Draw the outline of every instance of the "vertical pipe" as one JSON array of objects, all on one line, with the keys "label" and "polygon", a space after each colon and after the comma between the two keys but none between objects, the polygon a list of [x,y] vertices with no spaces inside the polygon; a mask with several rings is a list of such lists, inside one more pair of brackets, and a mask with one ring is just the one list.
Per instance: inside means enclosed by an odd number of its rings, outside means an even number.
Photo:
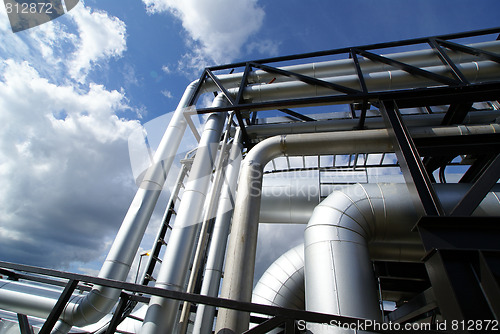
[{"label": "vertical pipe", "polygon": [[[220,153],[217,158],[211,190],[210,194],[205,203],[201,229],[192,263],[192,267],[187,286],[186,292],[192,293],[195,287],[196,282],[203,267],[207,246],[209,239],[209,227],[213,224],[216,211],[220,196],[221,187],[223,182],[222,175],[225,168],[223,165],[228,155],[228,142],[232,125],[233,113],[228,117],[220,149]],[[186,334],[189,321],[191,303],[185,301],[182,306],[182,310],[179,322],[179,334]]]},{"label": "vertical pipe", "polygon": [[[241,139],[241,131],[237,129],[231,148],[227,165],[225,172],[224,184],[220,195],[220,199],[210,245],[200,294],[215,297],[218,295],[226,247],[234,205],[235,193],[239,169],[242,158],[241,152],[242,148]],[[194,334],[208,334],[212,333],[212,326],[216,307],[200,304],[197,310],[193,331]]]},{"label": "vertical pipe", "polygon": [[[175,223],[171,233],[155,286],[162,288],[179,291],[183,291],[194,245],[201,226],[201,214],[210,182],[212,172],[225,117],[225,113],[216,113],[210,115],[205,125],[180,205]],[[142,334],[153,334],[173,331],[176,323],[176,317],[179,306],[179,301],[152,296],[141,331]],[[214,100],[213,107],[221,106],[224,102],[223,97],[218,97]]]},{"label": "vertical pipe", "polygon": [[[179,104],[154,156],[152,165],[148,170],[132,202],[102,267],[97,277],[118,280],[125,280],[127,276],[157,201],[183,135],[186,128],[186,123],[183,112],[192,98],[196,85],[195,81],[187,87]],[[96,322],[111,311],[120,294],[120,290],[100,286],[96,286],[85,296],[74,302],[71,307],[67,307],[63,315],[64,320],[60,320],[53,330],[53,333],[66,333],[73,325],[82,326]]]}]

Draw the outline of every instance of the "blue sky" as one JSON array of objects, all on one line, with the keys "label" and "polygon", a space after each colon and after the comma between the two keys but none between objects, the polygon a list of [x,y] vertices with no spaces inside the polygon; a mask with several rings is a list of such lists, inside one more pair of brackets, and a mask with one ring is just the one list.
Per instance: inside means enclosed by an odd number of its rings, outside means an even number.
[{"label": "blue sky", "polygon": [[[130,166],[127,144],[128,136],[141,125],[174,110],[186,85],[199,77],[204,66],[224,63],[315,51],[494,27],[499,25],[500,2],[496,0],[467,1],[463,0],[380,0],[318,1],[277,0],[273,1],[235,0],[87,0],[62,17],[37,27],[15,34],[11,32],[4,7],[0,8],[0,183],[0,260],[92,273],[98,269],[136,190]],[[279,247],[273,247],[274,251],[264,252],[269,260],[276,258]],[[262,245],[277,244],[278,240],[262,240]]]}]

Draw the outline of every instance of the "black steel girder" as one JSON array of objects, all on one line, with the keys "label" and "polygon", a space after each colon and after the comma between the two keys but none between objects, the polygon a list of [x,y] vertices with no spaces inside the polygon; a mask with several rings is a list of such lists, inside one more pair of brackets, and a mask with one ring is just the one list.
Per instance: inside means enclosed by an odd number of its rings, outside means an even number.
[{"label": "black steel girder", "polygon": [[395,101],[382,101],[380,107],[394,146],[396,149],[396,154],[405,179],[417,208],[422,208],[425,215],[443,215],[444,211],[438,197],[437,196],[414,143],[403,121]]},{"label": "black steel girder", "polygon": [[66,306],[79,282],[78,280],[70,279],[51,312],[39,332],[39,334],[49,334],[52,330]]}]

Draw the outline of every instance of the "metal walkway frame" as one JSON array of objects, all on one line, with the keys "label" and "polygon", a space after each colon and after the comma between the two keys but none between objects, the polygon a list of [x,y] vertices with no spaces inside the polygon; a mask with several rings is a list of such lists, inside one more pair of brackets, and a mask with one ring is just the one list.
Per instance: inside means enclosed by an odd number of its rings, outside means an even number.
[{"label": "metal walkway frame", "polygon": [[[130,301],[148,303],[151,296],[159,296],[189,302],[195,304],[202,304],[265,315],[271,317],[245,333],[262,334],[283,324],[286,325],[285,334],[296,333],[295,321],[299,320],[310,323],[331,324],[335,323],[342,324],[347,324],[354,329],[363,328],[365,319],[352,318],[319,313],[237,301],[151,287],[138,284],[100,278],[93,276],[72,273],[56,270],[43,268],[0,261],[1,273],[15,280],[43,281],[43,283],[65,287],[60,298],[39,333],[49,333],[55,323],[52,319],[57,319],[63,311],[67,301],[75,289],[89,290],[89,284],[98,285],[119,289],[122,293],[116,314],[120,314],[121,306],[125,305]],[[121,317],[115,316],[110,324],[106,333],[114,333]],[[370,330],[375,333],[398,333],[398,330]],[[422,332],[415,330],[405,330],[405,333],[417,333]],[[431,330],[427,333],[443,333]],[[384,328],[385,324],[379,323],[380,328]],[[26,324],[25,322],[19,325],[24,328]],[[41,278],[39,275],[47,276]],[[61,279],[66,280],[65,284]]]}]

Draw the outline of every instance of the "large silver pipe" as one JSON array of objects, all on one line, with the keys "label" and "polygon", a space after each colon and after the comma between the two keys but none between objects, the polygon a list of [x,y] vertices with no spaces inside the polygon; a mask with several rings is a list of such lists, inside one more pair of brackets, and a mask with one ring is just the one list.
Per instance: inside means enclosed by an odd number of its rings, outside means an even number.
[{"label": "large silver pipe", "polygon": [[[365,153],[392,152],[393,148],[386,129],[373,130],[287,135],[271,137],[257,144],[247,155],[243,162],[239,180],[239,186],[228,249],[227,253],[232,255],[226,258],[225,273],[220,297],[242,301],[250,302],[254,270],[262,184],[263,168],[273,158],[284,155],[293,156],[327,154],[342,154]],[[216,333],[235,333],[244,331],[248,328],[249,314],[220,308],[216,326]],[[447,135],[463,135],[478,131],[475,126],[455,126],[443,128],[420,129],[418,135],[424,136]],[[478,127],[487,132],[498,132],[498,125]]]},{"label": "large silver pipe", "polygon": [[[326,132],[333,131],[345,131],[355,129],[359,123],[359,119],[333,119],[331,120],[320,120],[313,122],[304,122],[282,123],[259,125],[247,126],[247,132],[252,138],[261,137],[266,137],[283,134],[304,133]],[[444,118],[445,113],[436,113],[432,114],[408,115],[403,116],[406,126],[411,127],[439,126]],[[487,111],[472,111],[467,114],[462,124],[485,124],[496,123],[500,116],[500,110],[489,110]],[[386,126],[382,117],[370,117],[365,119],[364,129],[376,129],[385,128]]]},{"label": "large silver pipe", "polygon": [[[215,297],[218,295],[222,273],[225,253],[232,215],[234,208],[234,204],[238,175],[242,159],[241,131],[237,128],[231,148],[224,177],[224,184],[220,194],[220,198],[206,262],[200,294]],[[200,304],[197,309],[193,330],[194,334],[207,334],[212,333],[212,329],[215,313],[215,307],[206,305]]]},{"label": "large silver pipe", "polygon": [[[305,309],[306,292],[307,295],[308,310],[323,312],[346,316],[364,317],[360,314],[366,305],[366,294],[362,293],[366,287],[376,290],[372,279],[360,283],[363,289],[346,290],[355,281],[371,270],[371,262],[362,264],[368,268],[357,273],[354,265],[359,259],[352,253],[331,254],[334,249],[338,250],[342,242],[348,242],[348,234],[362,232],[365,242],[362,246],[368,248],[370,261],[380,260],[379,251],[373,252],[373,248],[384,248],[382,260],[420,262],[425,253],[419,234],[411,231],[418,220],[418,216],[405,184],[358,184],[337,189],[323,202],[319,205],[306,230],[309,251],[307,260],[308,290],[304,291],[304,244],[295,247],[286,252],[270,265],[253,289],[252,303],[299,309]],[[436,184],[435,188],[445,209],[451,210],[471,186],[463,184]],[[495,186],[474,212],[473,216],[485,216],[498,215],[500,211],[500,202],[497,197],[500,187]],[[378,305],[372,301],[371,305],[376,308],[369,313],[379,315]],[[320,333],[327,328],[318,325],[314,333]],[[335,295],[327,295],[328,290],[333,290]],[[315,325],[309,323],[308,328],[313,329]],[[347,262],[349,268],[340,267]],[[338,257],[343,257],[342,261],[338,261]]]},{"label": "large silver pipe", "polygon": [[[414,205],[406,184],[358,184],[339,191],[335,191],[316,207],[305,231],[305,271],[306,310],[365,319],[380,320],[379,303],[370,255],[368,250],[370,242],[421,243],[419,234],[411,231],[420,217]],[[435,188],[445,210],[451,210],[471,186],[466,184],[436,184]],[[475,211],[473,216],[487,216],[500,213],[500,204],[495,193],[489,193]],[[336,327],[317,325],[313,333],[353,333],[355,332]],[[400,250],[396,247],[393,251],[396,253]]]},{"label": "large silver pipe", "polygon": [[294,309],[305,310],[304,271],[304,244],[300,244],[286,252],[271,264],[261,277],[253,289],[252,298],[252,303],[262,304]]},{"label": "large silver pipe", "polygon": [[[354,62],[352,59],[337,60],[318,62],[313,62],[305,64],[286,66],[280,67],[280,69],[320,79],[336,76],[342,76],[351,75],[356,73]],[[396,53],[384,55],[392,59],[418,67],[428,67],[443,64],[433,49],[422,50]],[[274,79],[276,83],[294,80],[291,78],[270,73],[261,70],[257,70],[249,73],[248,80],[248,84],[265,84]],[[369,73],[389,71],[395,69],[389,65],[369,60],[359,56],[359,63],[362,70],[365,75]],[[233,74],[219,75],[218,78],[226,88],[237,88],[241,82],[242,73],[235,73]],[[477,57],[464,53],[448,50],[447,52],[452,61],[457,64],[476,61]],[[500,53],[500,42],[496,41],[489,41],[491,42],[477,43],[468,46],[491,52]],[[216,90],[216,86],[210,79],[204,87],[206,91]]]},{"label": "large silver pipe", "polygon": [[[169,240],[155,286],[162,288],[179,291],[183,291],[194,247],[201,225],[203,207],[208,190],[225,118],[225,113],[216,113],[210,115],[205,125],[179,208],[177,216]],[[173,331],[176,324],[176,317],[179,306],[179,301],[152,296],[141,330],[141,334],[153,334]],[[213,106],[220,106],[227,103],[221,94],[213,101]]]},{"label": "large silver pipe", "polygon": [[[331,89],[298,81],[290,81],[267,84],[263,84],[247,86],[244,91],[243,97],[255,103],[281,99],[287,99],[337,95],[343,94]],[[364,77],[369,92],[390,90],[438,86],[444,85],[435,81],[422,77],[413,75],[401,70],[391,70],[369,73]],[[476,62],[464,63],[459,65],[460,70],[470,82],[480,82],[486,80],[496,80],[500,75],[500,64],[488,61],[478,61]],[[341,76],[333,76],[321,79],[327,82],[338,84],[346,87],[359,90],[359,77],[354,72],[353,74]],[[449,69],[443,65],[423,68],[427,71],[447,77],[451,77],[449,73]]]}]

